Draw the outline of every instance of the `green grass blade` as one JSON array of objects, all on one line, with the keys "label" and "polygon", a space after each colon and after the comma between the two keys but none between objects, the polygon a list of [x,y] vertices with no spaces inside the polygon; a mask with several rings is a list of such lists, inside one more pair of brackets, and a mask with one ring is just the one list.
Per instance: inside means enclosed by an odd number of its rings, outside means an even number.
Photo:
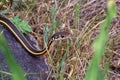
[{"label": "green grass blade", "polygon": [[51,26],[50,30],[52,33],[54,29],[55,31],[56,25],[57,24],[59,24],[59,20],[57,23],[55,19],[56,17],[57,8],[53,7],[51,9],[51,15],[52,27]]},{"label": "green grass blade", "polygon": [[12,75],[12,80],[25,80],[24,73],[20,66],[19,66],[13,57],[13,56],[6,42],[4,37],[1,35],[0,36],[0,51],[2,51],[3,52],[7,63],[9,68]]},{"label": "green grass blade", "polygon": [[71,43],[70,45],[70,42],[67,46],[66,51],[63,56],[62,61],[61,59],[60,66],[57,68],[60,69],[61,68],[60,80],[64,80],[65,68],[65,64],[66,66],[65,60],[67,56],[68,51],[69,51]]},{"label": "green grass blade", "polygon": [[[116,15],[116,8],[114,0],[109,0],[107,4],[107,8],[108,10],[106,20],[100,25],[101,31],[100,29],[100,33],[96,39],[93,44],[94,50],[94,55],[91,61],[86,74],[85,79],[86,80],[98,80],[99,75],[101,75],[101,72],[99,70],[99,65],[101,61],[102,56],[105,50],[105,46],[109,36],[108,37],[109,27],[112,20]],[[105,76],[102,76],[100,77],[104,80],[104,78],[102,78],[103,77]]]},{"label": "green grass blade", "polygon": [[78,25],[79,23],[80,11],[80,4],[78,2],[75,6],[75,24]]}]

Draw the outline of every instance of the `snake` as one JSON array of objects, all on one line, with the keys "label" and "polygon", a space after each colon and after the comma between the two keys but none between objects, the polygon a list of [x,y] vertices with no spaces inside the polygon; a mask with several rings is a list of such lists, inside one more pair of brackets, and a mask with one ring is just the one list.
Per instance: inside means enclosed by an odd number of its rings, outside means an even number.
[{"label": "snake", "polygon": [[15,26],[16,25],[7,18],[2,16],[0,16],[0,24],[5,26],[14,36],[16,39],[17,37],[17,39],[26,50],[32,55],[37,56],[42,55],[48,52],[49,50],[50,52],[50,48],[51,48],[53,43],[57,40],[66,38],[71,34],[69,32],[65,31],[61,32],[57,32],[54,34],[52,36],[49,40],[47,44],[48,45],[43,48],[44,49],[39,50],[33,47],[23,34],[23,33],[19,31],[19,29]]}]

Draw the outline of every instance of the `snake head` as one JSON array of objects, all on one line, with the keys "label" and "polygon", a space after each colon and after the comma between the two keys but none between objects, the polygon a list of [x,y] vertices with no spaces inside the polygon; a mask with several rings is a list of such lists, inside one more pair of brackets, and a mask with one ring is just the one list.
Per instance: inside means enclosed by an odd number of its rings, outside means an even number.
[{"label": "snake head", "polygon": [[69,32],[63,31],[65,32],[58,32],[54,34],[51,38],[53,39],[51,40],[59,40],[63,39],[70,38],[70,34],[71,35]]}]

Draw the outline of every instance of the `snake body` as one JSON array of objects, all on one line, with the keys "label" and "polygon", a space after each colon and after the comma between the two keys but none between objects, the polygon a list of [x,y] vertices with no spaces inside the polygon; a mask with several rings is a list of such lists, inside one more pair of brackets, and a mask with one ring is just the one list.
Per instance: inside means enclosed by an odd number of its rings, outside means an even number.
[{"label": "snake body", "polygon": [[70,34],[67,32],[58,32],[53,35],[50,39],[46,47],[41,50],[38,50],[34,48],[24,36],[17,28],[9,19],[4,17],[0,16],[0,24],[5,25],[7,29],[8,28],[11,32],[12,34],[13,32],[13,34],[18,40],[25,49],[31,54],[35,56],[43,55],[44,54],[49,51],[49,50],[52,46],[52,43],[56,40],[63,38],[65,38]]}]

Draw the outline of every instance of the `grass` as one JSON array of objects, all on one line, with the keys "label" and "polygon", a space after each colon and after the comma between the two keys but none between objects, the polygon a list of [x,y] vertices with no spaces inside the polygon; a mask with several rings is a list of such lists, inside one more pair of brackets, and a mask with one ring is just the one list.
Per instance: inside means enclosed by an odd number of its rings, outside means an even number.
[{"label": "grass", "polygon": [[0,73],[9,74],[11,77],[12,75],[12,80],[22,80],[20,79],[25,80],[24,73],[20,66],[18,65],[15,59],[14,59],[12,54],[6,42],[6,41],[2,35],[0,35],[0,50],[4,53],[6,62],[10,70],[10,73],[2,71],[0,71]]},{"label": "grass", "polygon": [[[97,1],[93,0],[85,0],[81,1],[77,0],[60,0],[56,1],[56,0],[52,2],[50,1],[41,1],[37,2],[37,1],[32,4],[32,1],[20,2],[25,4],[21,5],[15,5],[18,3],[16,2],[13,3],[13,7],[14,11],[11,9],[12,10],[6,12],[5,10],[7,10],[5,6],[8,4],[3,4],[1,11],[1,14],[9,14],[8,17],[15,13],[19,15],[23,20],[27,20],[32,27],[34,31],[36,34],[39,45],[44,45],[42,44],[48,41],[48,36],[49,36],[58,31],[68,31],[72,34],[70,42],[69,40],[65,40],[57,42],[57,43],[54,53],[49,53],[44,56],[47,57],[49,65],[51,68],[50,76],[51,75],[57,80],[85,80],[83,79],[90,80],[98,80],[98,71],[101,75],[99,77],[103,78],[100,80],[104,79],[104,76],[106,76],[105,79],[109,80],[115,78],[115,79],[119,79],[119,71],[117,71],[107,68],[114,65],[111,64],[115,61],[113,61],[113,55],[118,55],[119,47],[118,43],[119,43],[120,38],[118,36],[120,35],[119,33],[120,29],[118,26],[120,20],[119,19],[119,15],[117,15],[117,18],[113,19],[115,13],[113,14],[114,10],[109,8],[112,6],[108,7],[109,1],[110,1],[110,6],[112,0],[110,0],[107,2],[104,0]],[[44,33],[44,37],[45,41],[41,41],[43,33]],[[91,70],[94,72],[92,73],[97,75],[91,75]],[[117,9],[120,6],[116,5]],[[116,1],[117,5],[119,1]],[[106,9],[106,4],[107,6],[107,12]],[[108,63],[108,59],[109,61],[109,66]],[[94,64],[91,66],[89,65]],[[31,3],[31,5],[28,4]]]},{"label": "grass", "polygon": [[[99,66],[103,55],[105,51],[106,45],[107,40],[108,42],[109,27],[111,23],[112,20],[114,20],[112,19],[116,17],[116,7],[115,2],[111,0],[112,1],[108,1],[107,4],[107,8],[108,12],[107,10],[107,16],[104,22],[100,25],[100,29],[101,29],[99,34],[97,38],[95,40],[93,45],[94,49],[94,55],[89,65],[88,70],[86,74],[85,80],[100,80],[98,79],[102,80],[105,80],[105,77],[107,74],[108,69],[107,68],[103,71],[105,72],[100,71],[100,70]],[[107,65],[108,67],[108,64]]]}]

